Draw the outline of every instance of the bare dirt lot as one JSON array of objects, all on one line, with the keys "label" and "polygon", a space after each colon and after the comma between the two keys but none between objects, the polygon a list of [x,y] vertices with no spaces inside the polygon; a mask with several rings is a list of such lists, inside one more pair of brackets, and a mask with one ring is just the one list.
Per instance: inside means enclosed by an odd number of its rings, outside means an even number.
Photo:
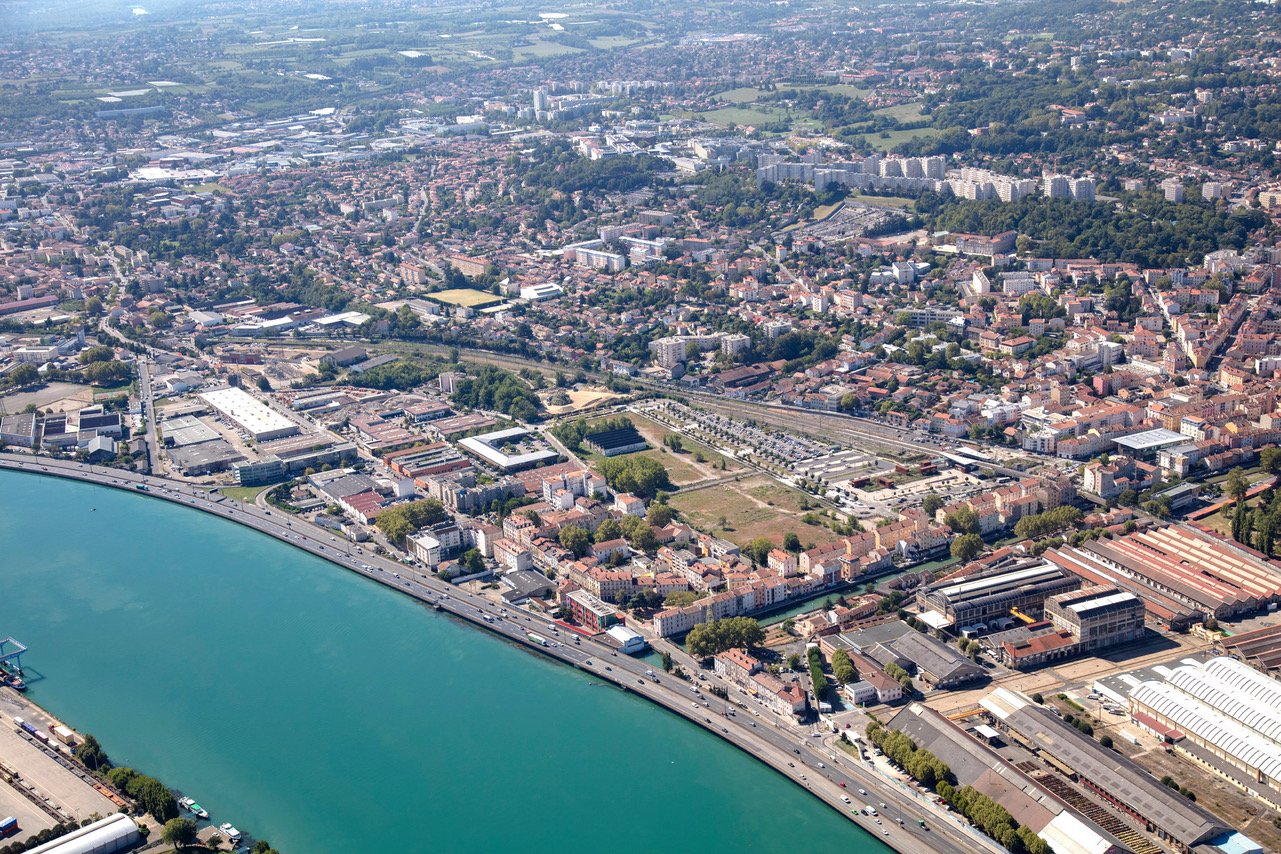
[{"label": "bare dirt lot", "polygon": [[33,404],[42,411],[51,409],[55,412],[75,411],[92,404],[94,389],[88,386],[66,383],[49,383],[32,391],[9,395],[0,399],[4,412],[10,414],[20,413],[28,405]]}]

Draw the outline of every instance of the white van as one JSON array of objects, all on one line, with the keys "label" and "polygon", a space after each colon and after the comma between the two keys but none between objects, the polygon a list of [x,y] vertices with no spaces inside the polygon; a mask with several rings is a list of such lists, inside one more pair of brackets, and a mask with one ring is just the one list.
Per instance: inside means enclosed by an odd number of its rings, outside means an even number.
[{"label": "white van", "polygon": [[864,812],[868,815],[873,817],[877,816],[877,810],[869,804],[864,807]]}]

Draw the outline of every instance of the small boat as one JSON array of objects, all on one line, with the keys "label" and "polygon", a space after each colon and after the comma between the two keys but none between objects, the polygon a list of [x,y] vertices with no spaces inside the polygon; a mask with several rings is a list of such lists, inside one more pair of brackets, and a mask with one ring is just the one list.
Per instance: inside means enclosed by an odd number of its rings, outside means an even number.
[{"label": "small boat", "polygon": [[207,819],[209,816],[207,811],[192,799],[187,797],[183,797],[178,800],[178,805],[189,812],[203,819]]},{"label": "small boat", "polygon": [[27,689],[26,683],[19,677],[15,675],[6,675],[3,682],[21,693]]},{"label": "small boat", "polygon": [[238,843],[242,837],[242,833],[229,823],[225,823],[218,826],[218,831],[234,844]]}]

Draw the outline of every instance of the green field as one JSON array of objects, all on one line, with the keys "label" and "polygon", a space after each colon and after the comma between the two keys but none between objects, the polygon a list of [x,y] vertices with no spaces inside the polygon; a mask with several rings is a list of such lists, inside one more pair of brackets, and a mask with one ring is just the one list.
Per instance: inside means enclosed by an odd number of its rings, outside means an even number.
[{"label": "green field", "polygon": [[850,97],[865,98],[873,91],[846,84],[830,84],[828,85],[806,86],[787,86],[781,87],[781,91],[821,91]]},{"label": "green field", "polygon": [[761,110],[742,107],[728,107],[700,114],[703,120],[727,126],[731,124],[752,126],[790,120],[790,114],[777,114],[765,112]]},{"label": "green field", "polygon": [[485,306],[502,301],[500,297],[487,293],[467,288],[445,290],[428,294],[428,298],[449,305],[473,307]]},{"label": "green field", "polygon": [[228,497],[238,501],[252,503],[260,493],[272,487],[269,485],[264,486],[246,487],[223,487],[219,491]]},{"label": "green field", "polygon": [[889,151],[900,143],[909,141],[915,137],[926,139],[932,138],[938,135],[938,130],[931,128],[921,128],[909,130],[896,130],[879,133],[869,133],[863,135],[863,141],[872,147],[884,151]]},{"label": "green field", "polygon": [[742,87],[719,93],[715,96],[718,100],[722,100],[737,104],[742,104],[751,103],[757,100],[762,93],[756,89],[751,87]]},{"label": "green field", "polygon": [[874,111],[876,115],[887,116],[891,117],[900,122],[914,122],[920,119],[922,115],[921,109],[923,105],[919,102],[914,102],[880,109]]},{"label": "green field", "polygon": [[854,193],[846,197],[846,201],[876,207],[903,209],[911,207],[914,203],[914,199],[902,197],[886,197],[866,195]]}]

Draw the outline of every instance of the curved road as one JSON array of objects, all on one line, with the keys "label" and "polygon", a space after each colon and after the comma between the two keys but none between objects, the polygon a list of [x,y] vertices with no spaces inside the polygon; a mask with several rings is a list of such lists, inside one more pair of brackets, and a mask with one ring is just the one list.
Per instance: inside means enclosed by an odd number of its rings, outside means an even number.
[{"label": "curved road", "polygon": [[[737,705],[732,716],[712,705],[728,706],[703,694],[697,683],[689,684],[663,673],[652,675],[647,665],[586,638],[565,643],[559,628],[549,630],[546,618],[518,608],[508,609],[335,537],[326,530],[280,511],[243,503],[187,484],[71,461],[2,452],[0,468],[56,476],[139,492],[223,517],[289,543],[516,642],[566,662],[598,679],[609,680],[699,725],[774,768],[903,854],[1002,854],[1004,849],[967,827],[960,827],[954,815],[940,812],[918,792],[897,781],[884,779],[886,774],[823,743],[833,738],[806,737],[806,732],[778,725],[770,713],[759,714]],[[889,805],[877,819],[855,811],[869,802],[872,806]],[[549,645],[540,644],[528,637],[531,632],[544,637]],[[916,825],[923,818],[930,829]],[[902,815],[902,828],[894,819]]]}]

